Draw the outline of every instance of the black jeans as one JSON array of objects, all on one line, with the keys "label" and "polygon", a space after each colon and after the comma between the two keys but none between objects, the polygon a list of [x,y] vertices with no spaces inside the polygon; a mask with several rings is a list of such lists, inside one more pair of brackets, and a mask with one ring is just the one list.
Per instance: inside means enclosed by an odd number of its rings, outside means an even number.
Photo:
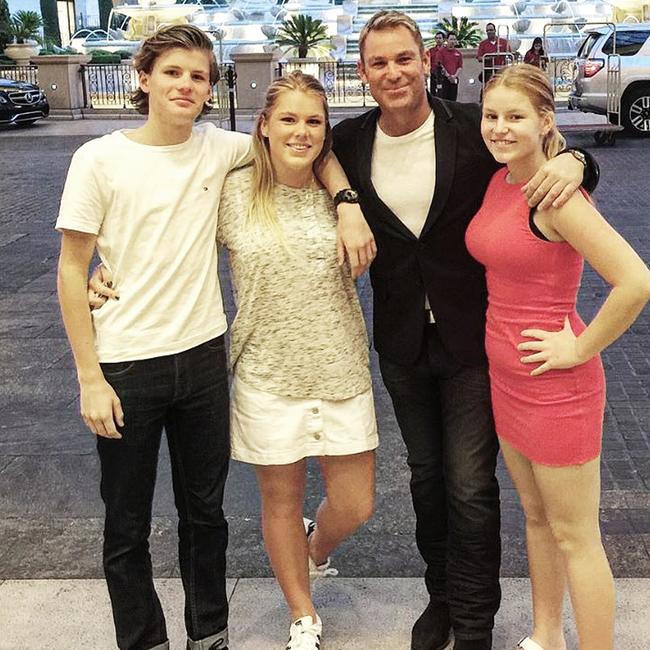
[{"label": "black jeans", "polygon": [[452,101],[456,101],[458,93],[458,83],[454,83],[450,82],[447,78],[443,78],[441,84],[442,82],[442,89],[440,93],[438,93],[438,97]]},{"label": "black jeans", "polygon": [[425,325],[427,331],[420,356],[414,366],[402,366],[379,357],[382,377],[390,395],[408,454],[407,460],[411,471],[411,491],[416,517],[416,539],[419,550],[427,565],[425,581],[432,602],[448,606],[452,624],[457,638],[474,639],[487,637],[493,627],[494,617],[500,603],[499,571],[500,565],[500,522],[499,489],[495,473],[498,444],[492,417],[487,367],[462,367],[444,351],[435,325]]},{"label": "black jeans", "polygon": [[178,513],[179,563],[185,594],[185,623],[189,638],[200,640],[227,628],[228,607],[225,582],[225,559],[228,531],[222,507],[229,460],[229,405],[225,348],[223,336],[181,353],[139,361],[101,364],[104,375],[119,396],[126,417],[120,440],[97,437],[97,444],[101,465],[101,495],[106,507],[103,557],[105,574],[112,605],[118,645],[121,650],[145,650],[166,642],[167,636],[164,615],[154,587],[148,540],[151,528],[152,506],[160,441],[165,428],[171,459],[174,496]]}]

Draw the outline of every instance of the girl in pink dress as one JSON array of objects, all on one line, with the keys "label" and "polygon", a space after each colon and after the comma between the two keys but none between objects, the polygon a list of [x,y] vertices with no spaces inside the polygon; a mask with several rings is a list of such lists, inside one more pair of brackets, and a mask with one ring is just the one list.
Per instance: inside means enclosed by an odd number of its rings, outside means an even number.
[{"label": "girl in pink dress", "polygon": [[[533,604],[533,631],[517,646],[526,650],[566,650],[562,621],[562,600],[568,582],[581,649],[588,650],[613,649],[614,589],[611,571],[601,542],[598,519],[600,491],[599,468],[605,388],[600,352],[628,329],[650,297],[650,271],[622,237],[611,228],[584,194],[576,192],[562,208],[531,212],[520,189],[548,159],[556,155],[565,144],[555,125],[552,89],[542,71],[527,64],[509,67],[487,84],[483,102],[482,137],[496,160],[507,165],[493,176],[482,205],[466,232],[468,251],[486,267],[489,302],[486,331],[486,348],[489,360],[493,409],[502,452],[524,508]],[[575,311],[584,258],[613,288],[594,320],[586,326]]]}]

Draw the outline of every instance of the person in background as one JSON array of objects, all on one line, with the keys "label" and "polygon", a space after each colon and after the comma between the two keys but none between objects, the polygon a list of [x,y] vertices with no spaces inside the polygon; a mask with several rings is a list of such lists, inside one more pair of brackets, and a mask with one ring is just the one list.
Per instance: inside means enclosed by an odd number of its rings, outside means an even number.
[{"label": "person in background", "polygon": [[501,54],[511,52],[510,46],[507,40],[501,37],[497,37],[497,30],[495,24],[490,22],[486,26],[486,39],[480,42],[477,51],[477,58],[483,68],[479,76],[480,80],[484,87],[496,70],[500,69],[506,65],[506,57]]},{"label": "person in background", "polygon": [[547,65],[547,59],[544,51],[541,37],[535,37],[529,50],[525,54],[523,62],[545,70]]},{"label": "person in background", "polygon": [[438,52],[437,59],[441,67],[442,73],[442,91],[438,96],[443,99],[456,101],[458,93],[459,78],[459,74],[462,69],[463,63],[462,53],[457,48],[457,39],[456,34],[450,32],[447,37],[446,45]]},{"label": "person in background", "polygon": [[[605,388],[600,352],[622,335],[633,323],[650,297],[650,271],[633,249],[603,218],[585,193],[576,192],[562,207],[531,211],[519,188],[566,145],[555,124],[553,89],[543,70],[526,64],[508,67],[487,83],[482,110],[481,132],[485,143],[497,162],[508,165],[494,173],[480,209],[465,232],[468,250],[486,269],[488,296],[486,343],[495,426],[503,456],[520,497],[526,518],[526,534],[533,603],[533,630],[517,646],[524,650],[553,650],[566,648],[562,615],[564,594],[568,585],[581,650],[613,650],[615,597],[612,573],[602,544],[599,526],[600,464]],[[585,259],[612,289],[595,317],[586,326],[575,309]]]},{"label": "person in background", "polygon": [[441,71],[441,67],[438,62],[437,55],[444,46],[446,35],[443,31],[437,31],[434,36],[434,45],[426,51],[429,59],[430,73],[430,91],[432,95],[437,96],[442,90],[442,82],[443,76]]}]

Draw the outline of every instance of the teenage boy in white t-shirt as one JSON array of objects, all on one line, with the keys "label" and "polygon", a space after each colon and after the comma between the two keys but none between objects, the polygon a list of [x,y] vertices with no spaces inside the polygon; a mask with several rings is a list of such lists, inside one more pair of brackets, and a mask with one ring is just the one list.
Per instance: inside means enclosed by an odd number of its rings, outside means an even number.
[{"label": "teenage boy in white t-shirt", "polygon": [[[105,504],[104,565],[120,649],[169,648],[164,616],[154,588],[148,542],[159,446],[164,426],[170,451],[175,501],[179,516],[179,560],[185,595],[185,618],[189,649],[226,649],[228,606],[225,584],[226,521],[221,507],[229,457],[228,387],[224,343],[226,325],[217,271],[216,218],[221,190],[226,173],[247,160],[250,144],[247,135],[223,131],[208,123],[193,126],[209,99],[216,72],[211,40],[200,30],[186,25],[164,28],[144,43],[135,60],[141,86],[134,99],[147,120],[141,128],[116,132],[84,144],[73,156],[56,226],[63,233],[58,278],[60,303],[80,382],[82,418],[96,435],[101,467],[101,493]],[[88,269],[95,247],[119,288],[120,300],[110,302],[91,316],[86,291]]]},{"label": "teenage boy in white t-shirt", "polygon": [[[219,198],[226,173],[249,158],[250,137],[193,121],[205,110],[217,72],[211,43],[202,30],[186,25],[163,28],[144,43],[135,60],[140,87],[133,98],[139,111],[148,117],[142,128],[119,131],[85,144],[73,155],[56,226],[63,233],[58,278],[62,314],[75,359],[81,392],[81,416],[96,436],[102,474],[101,493],[106,506],[104,538],[104,565],[120,649],[146,650],[169,647],[163,613],[154,588],[148,544],[158,451],[163,427],[167,433],[176,506],[179,514],[179,560],[186,598],[185,618],[189,650],[227,650],[227,601],[225,589],[225,554],[228,527],[221,510],[229,456],[228,388],[223,337],[226,325],[217,270],[216,228]],[[358,206],[345,204],[339,204],[339,258],[346,253],[355,272],[360,273],[375,256],[374,240],[365,223],[358,227]],[[122,300],[112,300],[90,316],[86,287],[88,267],[95,248],[109,272]],[[334,160],[323,171],[327,188],[334,194],[349,184]],[[113,299],[118,293],[102,288]]]}]

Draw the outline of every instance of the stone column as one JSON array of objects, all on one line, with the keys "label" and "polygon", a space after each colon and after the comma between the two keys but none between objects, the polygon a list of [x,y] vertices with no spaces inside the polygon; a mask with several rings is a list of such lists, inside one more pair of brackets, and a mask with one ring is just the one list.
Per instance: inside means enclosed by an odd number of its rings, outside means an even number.
[{"label": "stone column", "polygon": [[38,66],[39,87],[45,92],[51,109],[50,116],[62,119],[83,119],[81,110],[84,106],[83,88],[81,74],[81,65],[89,62],[91,57],[84,55],[48,55],[31,58],[31,63]]},{"label": "stone column", "polygon": [[482,68],[481,64],[476,58],[477,48],[459,48],[463,57],[463,68],[460,74],[458,93],[457,101],[462,102],[479,102],[481,84],[478,78],[480,72]]},{"label": "stone column", "polygon": [[258,109],[262,107],[266,91],[269,85],[275,78],[275,71],[281,52],[277,49],[267,52],[236,51],[240,48],[236,48],[231,53],[231,57],[235,64],[235,69],[237,76],[236,84],[237,102],[237,109]]}]

